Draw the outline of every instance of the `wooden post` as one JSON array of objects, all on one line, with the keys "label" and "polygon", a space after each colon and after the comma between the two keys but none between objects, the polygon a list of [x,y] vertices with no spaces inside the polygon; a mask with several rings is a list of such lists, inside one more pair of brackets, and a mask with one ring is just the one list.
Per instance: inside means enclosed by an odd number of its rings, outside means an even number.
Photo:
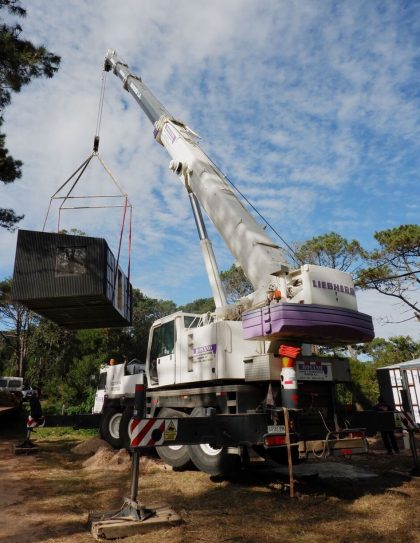
[{"label": "wooden post", "polygon": [[288,459],[289,482],[290,484],[290,497],[295,497],[294,491],[294,487],[293,466],[291,450],[290,435],[289,411],[286,407],[283,408],[284,414],[285,428],[286,436],[286,440]]}]

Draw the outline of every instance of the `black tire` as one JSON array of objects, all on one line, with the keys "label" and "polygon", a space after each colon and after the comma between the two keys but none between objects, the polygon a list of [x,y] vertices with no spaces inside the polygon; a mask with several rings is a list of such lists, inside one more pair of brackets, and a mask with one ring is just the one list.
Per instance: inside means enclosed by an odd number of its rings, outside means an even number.
[{"label": "black tire", "polygon": [[113,408],[107,408],[104,412],[101,418],[100,429],[100,434],[101,438],[111,445],[113,448],[118,449],[122,448],[122,441],[119,432],[119,428],[122,415],[121,410]]},{"label": "black tire", "polygon": [[[238,472],[241,468],[241,457],[236,454],[228,454],[227,448],[216,448],[209,444],[202,444],[198,445],[189,445],[188,448],[190,457],[193,463],[199,470],[214,476],[227,476]],[[205,416],[205,408],[199,407],[193,410],[191,416]]]},{"label": "black tire", "polygon": [[131,420],[133,415],[133,406],[129,406],[124,409],[121,417],[119,429],[119,433],[122,445],[122,447],[128,450],[130,449],[131,441],[131,437],[129,429]]},{"label": "black tire", "polygon": [[[188,446],[184,445],[175,445],[173,446],[166,446],[156,447],[156,451],[160,458],[167,464],[178,469],[185,469],[192,466]],[[167,408],[164,408],[157,413],[159,418],[173,418],[188,417],[186,413]]]}]

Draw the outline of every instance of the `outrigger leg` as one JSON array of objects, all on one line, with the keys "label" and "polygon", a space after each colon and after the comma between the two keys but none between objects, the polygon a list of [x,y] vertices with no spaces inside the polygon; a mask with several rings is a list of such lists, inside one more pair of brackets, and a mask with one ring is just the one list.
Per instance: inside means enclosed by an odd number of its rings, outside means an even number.
[{"label": "outrigger leg", "polygon": [[[138,498],[138,484],[140,469],[140,454],[138,444],[135,437],[131,440],[132,456],[131,482],[130,497],[125,499],[121,508],[117,511],[102,513],[90,513],[89,519],[92,534],[96,540],[121,538],[161,528],[165,525],[175,525],[180,523],[181,519],[173,510],[166,506],[147,508]],[[137,384],[135,390],[134,411],[133,418],[130,423],[132,435],[136,435],[135,428],[144,417],[145,413],[145,406],[146,392],[144,384]]]}]

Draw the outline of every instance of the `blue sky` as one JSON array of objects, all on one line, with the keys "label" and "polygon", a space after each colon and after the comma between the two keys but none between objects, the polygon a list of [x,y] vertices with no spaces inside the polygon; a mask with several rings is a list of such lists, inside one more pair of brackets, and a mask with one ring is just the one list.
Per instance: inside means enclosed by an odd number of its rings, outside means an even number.
[{"label": "blue sky", "polygon": [[[348,239],[358,239],[368,250],[374,246],[373,232],[419,221],[420,40],[420,1],[354,1],[350,2],[246,0],[176,1],[162,0],[84,1],[33,0],[26,2],[28,17],[22,22],[24,36],[62,56],[60,72],[51,80],[37,80],[23,90],[5,111],[7,145],[13,155],[24,162],[23,178],[0,190],[1,205],[26,214],[21,228],[41,229],[50,197],[91,151],[96,122],[103,56],[108,48],[115,48],[134,73],[138,73],[170,112],[201,135],[203,148],[290,244],[334,230]],[[109,74],[102,121],[100,153],[130,197],[134,207],[132,283],[150,296],[171,299],[181,304],[210,293],[187,197],[177,177],[169,172],[166,152],[152,139],[152,126],[115,76]],[[385,326],[384,321],[405,319],[400,306],[388,298],[362,293],[359,297],[360,310],[373,313],[379,335],[418,334],[418,323]],[[90,235],[104,236],[115,250],[120,224],[118,210],[103,212],[66,212],[63,227],[78,227]],[[12,275],[15,235],[0,231],[0,277]],[[81,190],[99,193],[111,186],[96,165],[83,180]],[[227,269],[233,260],[215,231],[209,228],[220,268]],[[54,209],[48,230],[57,227]]]}]

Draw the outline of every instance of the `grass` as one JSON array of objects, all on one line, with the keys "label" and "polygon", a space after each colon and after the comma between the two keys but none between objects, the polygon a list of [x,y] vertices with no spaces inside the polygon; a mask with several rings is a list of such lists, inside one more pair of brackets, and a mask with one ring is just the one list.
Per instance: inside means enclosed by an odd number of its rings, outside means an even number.
[{"label": "grass", "polygon": [[[310,480],[297,482],[297,497],[290,500],[285,480],[274,472],[255,470],[243,474],[234,480],[212,480],[205,474],[195,471],[175,472],[156,465],[140,475],[139,496],[146,505],[167,504],[181,514],[184,522],[179,526],[125,539],[125,543],[160,543],[166,539],[174,543],[226,542],[233,543],[270,543],[284,541],[296,543],[390,543],[396,541],[415,543],[419,541],[420,481],[393,473],[392,469],[405,462],[404,469],[410,466],[409,459],[379,456],[381,477],[371,480],[358,481],[342,480]],[[2,510],[8,523],[13,522],[13,515],[37,508],[38,516],[29,533],[25,535],[17,521],[13,542],[27,543],[36,540],[58,543],[82,543],[92,540],[85,523],[88,510],[111,510],[121,505],[124,496],[129,494],[130,482],[129,470],[117,471],[111,464],[102,466],[96,471],[83,469],[83,458],[77,457],[70,451],[73,444],[89,438],[89,432],[68,430],[63,436],[60,429],[41,429],[35,436],[42,450],[37,457],[24,458],[21,473],[23,479],[33,474],[21,511]],[[353,460],[358,467],[367,462],[376,465],[374,455],[365,460]]]},{"label": "grass", "polygon": [[69,427],[48,427],[44,428],[38,428],[36,431],[36,438],[44,440],[45,439],[60,439],[64,437],[71,441],[82,441],[98,435],[98,430],[94,429],[81,429],[75,430]]}]

